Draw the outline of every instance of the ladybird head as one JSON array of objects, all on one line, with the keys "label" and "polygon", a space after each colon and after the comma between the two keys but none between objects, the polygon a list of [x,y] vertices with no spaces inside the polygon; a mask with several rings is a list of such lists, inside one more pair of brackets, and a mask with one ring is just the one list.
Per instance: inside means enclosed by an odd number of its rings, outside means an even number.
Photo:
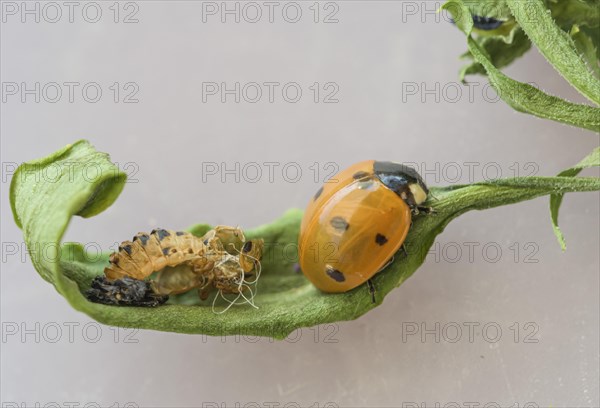
[{"label": "ladybird head", "polygon": [[426,201],[429,191],[424,181],[417,171],[411,167],[398,163],[390,162],[374,161],[374,172],[383,184],[397,194],[412,208],[416,207]]}]

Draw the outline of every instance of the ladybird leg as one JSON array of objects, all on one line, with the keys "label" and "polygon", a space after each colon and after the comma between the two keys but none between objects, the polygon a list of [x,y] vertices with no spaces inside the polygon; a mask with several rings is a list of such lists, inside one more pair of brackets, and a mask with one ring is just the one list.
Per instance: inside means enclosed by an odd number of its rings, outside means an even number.
[{"label": "ladybird leg", "polygon": [[404,244],[402,244],[400,248],[400,252],[401,250],[405,256],[408,257],[408,252],[406,248],[406,245]]},{"label": "ladybird leg", "polygon": [[367,282],[368,289],[371,296],[371,300],[374,305],[376,302],[375,294],[376,292],[375,286],[371,278]]},{"label": "ladybird leg", "polygon": [[422,213],[427,215],[431,214],[435,214],[436,212],[432,207],[418,206],[416,208],[416,214],[418,214]]}]

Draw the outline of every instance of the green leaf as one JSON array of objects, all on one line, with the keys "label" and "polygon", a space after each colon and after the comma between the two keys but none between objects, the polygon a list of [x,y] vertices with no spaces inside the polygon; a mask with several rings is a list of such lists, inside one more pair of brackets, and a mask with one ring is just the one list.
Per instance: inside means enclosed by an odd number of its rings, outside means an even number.
[{"label": "green leaf", "polygon": [[490,84],[495,88],[499,95],[505,102],[518,111],[591,130],[596,132],[600,131],[600,109],[582,104],[575,104],[545,93],[530,85],[513,80],[502,73],[491,61],[489,56],[471,36],[472,22],[469,11],[460,0],[450,0],[442,6],[453,14],[457,25],[467,36],[468,47],[475,60],[483,65],[490,80]]},{"label": "green leaf", "polygon": [[483,65],[487,72],[491,84],[503,100],[517,111],[534,115],[538,117],[572,125],[591,130],[595,132],[600,131],[600,109],[583,104],[575,104],[545,93],[531,85],[516,81],[506,76],[492,64],[486,54],[473,39],[468,37],[468,46],[475,59]]},{"label": "green leaf", "polygon": [[583,95],[596,104],[600,105],[600,82],[587,67],[586,63],[580,56],[576,46],[571,37],[554,22],[551,13],[542,0],[507,0],[507,4],[521,27],[546,58],[565,79],[569,82]]},{"label": "green leaf", "polygon": [[[531,42],[519,27],[515,32],[511,42],[509,43],[500,38],[492,37],[481,37],[476,40],[480,46],[490,58],[491,63],[497,68],[501,68],[509,65],[515,60],[527,52],[531,47]],[[460,78],[463,83],[466,75],[477,74],[486,74],[485,68],[478,62],[475,61],[461,69]],[[467,51],[466,57],[474,58],[471,53]]]},{"label": "green leaf", "polygon": [[571,30],[570,34],[578,51],[590,70],[593,72],[596,78],[600,78],[600,66],[597,57],[597,50],[590,36],[586,32],[581,30],[578,25],[574,25]]},{"label": "green leaf", "polygon": [[472,14],[470,10],[465,4],[462,0],[449,0],[443,4],[442,9],[446,10],[451,14],[456,26],[467,35],[470,35],[473,29],[473,19]]},{"label": "green leaf", "polygon": [[57,264],[47,260],[58,258],[58,245],[72,216],[92,217],[110,206],[122,191],[127,176],[118,170],[110,161],[107,154],[98,152],[86,141],[80,140],[44,158],[26,163],[18,167],[11,181],[10,192],[10,202],[15,221],[24,232],[25,242],[29,248],[34,248],[33,244],[38,244],[47,251],[31,251],[32,261],[42,277],[55,285],[60,293],[64,288],[75,287],[73,283],[64,278]]},{"label": "green leaf", "polygon": [[472,31],[483,38],[493,38],[509,44],[512,43],[514,34],[518,27],[505,0],[462,0],[463,4],[468,11],[470,16],[490,17],[504,22],[497,29],[487,30],[483,30],[473,27]]},{"label": "green leaf", "polygon": [[591,28],[596,28],[600,27],[600,2],[597,0],[549,0],[545,3],[550,8],[552,16],[556,22],[565,32],[569,32],[574,25],[585,26]]},{"label": "green leaf", "polygon": [[[558,220],[559,210],[565,193],[557,193],[550,196],[550,208],[551,216],[554,232],[563,251],[566,250],[566,245],[564,237],[558,225]],[[575,166],[565,170],[558,174],[559,177],[576,177],[584,168],[596,167],[600,166],[600,146],[594,150],[594,151]]]},{"label": "green leaf", "polygon": [[587,36],[592,42],[594,46],[595,51],[597,60],[600,60],[600,29],[596,28],[591,28],[583,26],[580,26],[580,30],[586,34]]},{"label": "green leaf", "polygon": [[[430,203],[436,214],[416,216],[406,241],[407,254],[397,253],[394,262],[374,278],[377,303],[373,304],[368,290],[364,285],[344,294],[325,294],[317,290],[294,268],[297,240],[302,214],[301,210],[290,210],[284,216],[270,224],[248,231],[249,237],[263,237],[267,245],[262,264],[263,269],[255,302],[259,307],[237,306],[222,315],[213,314],[211,307],[190,296],[174,298],[172,304],[151,308],[109,306],[89,302],[83,294],[93,277],[102,273],[108,258],[108,253],[99,258],[90,257],[78,243],[63,244],[56,256],[33,256],[33,264],[40,275],[54,285],[56,289],[76,309],[105,324],[184,333],[202,333],[212,335],[243,334],[283,338],[297,328],[357,318],[380,304],[386,295],[413,274],[424,261],[435,239],[453,219],[466,212],[511,204],[550,194],[580,191],[600,191],[600,178],[526,177],[431,189],[433,198]],[[72,216],[91,216],[110,206],[123,188],[125,177],[110,161],[107,155],[98,152],[87,142],[79,141],[44,159],[23,164],[12,179],[10,198],[15,219],[22,229],[28,248],[57,248]],[[211,227],[201,224],[191,228],[192,233],[200,235]],[[51,168],[60,170],[59,177],[51,179],[45,176]],[[89,179],[90,167],[101,170],[96,177]],[[132,232],[139,228],[131,225]]]}]

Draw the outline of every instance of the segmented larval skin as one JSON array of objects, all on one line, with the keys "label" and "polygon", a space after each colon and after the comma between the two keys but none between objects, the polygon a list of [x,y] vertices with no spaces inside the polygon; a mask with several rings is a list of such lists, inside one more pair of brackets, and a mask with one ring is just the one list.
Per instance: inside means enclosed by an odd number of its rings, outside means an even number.
[{"label": "segmented larval skin", "polygon": [[187,232],[159,229],[155,229],[149,234],[141,232],[135,235],[132,241],[124,241],[119,247],[118,252],[112,254],[109,260],[110,264],[105,270],[105,276],[111,280],[127,277],[142,280],[166,267],[174,267],[185,264],[198,271],[210,268],[216,259],[213,258],[222,256],[222,247],[210,252],[210,243],[221,245],[217,240],[206,241]]}]

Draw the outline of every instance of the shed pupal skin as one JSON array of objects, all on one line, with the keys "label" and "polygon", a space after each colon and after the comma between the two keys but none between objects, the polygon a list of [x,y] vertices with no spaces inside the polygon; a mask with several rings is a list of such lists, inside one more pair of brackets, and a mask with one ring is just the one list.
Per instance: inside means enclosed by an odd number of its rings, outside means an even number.
[{"label": "shed pupal skin", "polygon": [[155,295],[170,295],[183,293],[196,288],[203,300],[212,287],[224,294],[237,294],[248,288],[247,278],[252,277],[255,269],[259,269],[264,243],[263,239],[247,240],[241,228],[222,226],[217,226],[202,237],[196,237],[192,233],[160,229],[155,229],[149,234],[141,232],[135,235],[131,241],[124,241],[119,247],[119,251],[110,255],[109,264],[104,271],[107,281],[113,281],[128,278],[139,280],[148,280]]}]

